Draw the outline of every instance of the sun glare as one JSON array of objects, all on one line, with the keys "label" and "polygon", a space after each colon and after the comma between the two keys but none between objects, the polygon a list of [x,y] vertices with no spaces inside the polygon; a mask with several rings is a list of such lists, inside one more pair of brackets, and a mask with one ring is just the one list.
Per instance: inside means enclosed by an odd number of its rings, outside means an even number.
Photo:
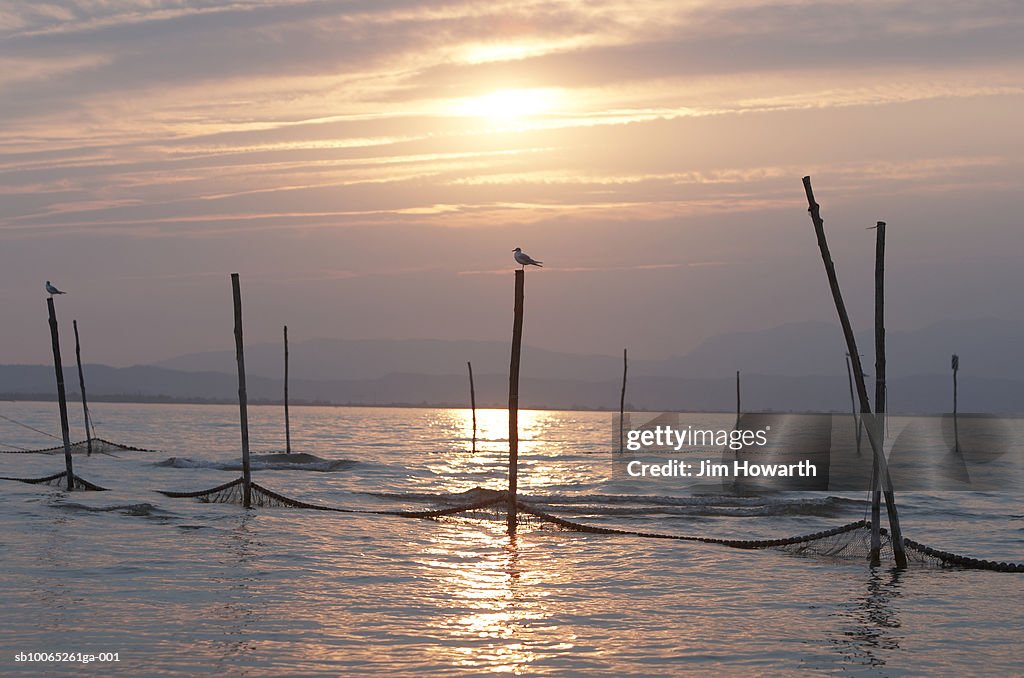
[{"label": "sun glare", "polygon": [[497,90],[484,95],[459,100],[454,107],[454,111],[457,115],[486,118],[496,122],[511,122],[553,111],[558,99],[558,91],[553,89],[536,88],[534,89],[507,89]]}]

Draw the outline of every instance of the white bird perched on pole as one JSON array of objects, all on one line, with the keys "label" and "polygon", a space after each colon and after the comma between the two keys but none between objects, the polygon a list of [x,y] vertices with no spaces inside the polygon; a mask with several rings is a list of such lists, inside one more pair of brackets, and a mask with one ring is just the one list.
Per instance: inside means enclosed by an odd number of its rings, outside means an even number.
[{"label": "white bird perched on pole", "polygon": [[47,280],[45,286],[46,292],[52,296],[64,294],[66,293],[57,288],[51,284],[51,282]]},{"label": "white bird perched on pole", "polygon": [[524,270],[526,265],[532,265],[542,267],[542,262],[535,260],[525,253],[518,247],[513,250],[515,261],[521,265]]}]

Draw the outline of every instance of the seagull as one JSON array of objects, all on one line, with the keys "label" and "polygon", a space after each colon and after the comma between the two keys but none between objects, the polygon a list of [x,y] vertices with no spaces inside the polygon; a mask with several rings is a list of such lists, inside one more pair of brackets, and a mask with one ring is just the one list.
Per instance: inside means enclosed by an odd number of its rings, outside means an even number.
[{"label": "seagull", "polygon": [[46,281],[45,289],[51,296],[55,295],[66,294],[66,293],[53,286],[50,281]]},{"label": "seagull", "polygon": [[534,265],[542,268],[542,262],[535,260],[518,248],[513,249],[515,261],[521,265],[524,270],[526,265]]}]

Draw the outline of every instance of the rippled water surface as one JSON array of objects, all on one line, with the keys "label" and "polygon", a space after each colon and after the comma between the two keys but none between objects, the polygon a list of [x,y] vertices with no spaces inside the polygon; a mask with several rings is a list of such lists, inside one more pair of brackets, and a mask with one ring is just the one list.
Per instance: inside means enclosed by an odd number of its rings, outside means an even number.
[{"label": "rippled water surface", "polygon": [[[950,569],[871,570],[865,564],[618,535],[580,534],[529,526],[510,538],[501,519],[474,518],[439,521],[278,508],[253,510],[165,497],[153,490],[202,490],[238,477],[237,407],[100,404],[93,406],[100,437],[154,450],[75,458],[76,472],[111,492],[76,492],[6,481],[0,483],[0,597],[3,675],[246,675],[251,676],[418,675],[507,672],[529,675],[787,674],[798,670],[859,675],[1019,674],[1024,672],[1019,630],[1024,627],[1024,575]],[[478,487],[502,489],[506,480],[507,422],[503,411],[480,411],[478,450],[471,450],[469,413],[463,410],[293,407],[293,449],[320,459],[292,464],[261,456],[253,473],[259,484],[306,502],[362,509],[434,508]],[[691,490],[613,476],[609,452],[611,416],[603,413],[521,412],[521,494],[553,513],[582,523],[670,533],[759,538],[811,533],[862,518],[868,506],[858,494],[793,493],[759,498],[694,496]],[[1024,561],[1024,507],[1018,492],[917,493],[899,495],[905,534],[936,547],[985,558]],[[120,663],[78,667],[14,663],[18,651],[119,652]],[[278,408],[252,407],[249,414],[254,455],[283,448],[282,418]],[[36,477],[63,470],[63,456],[0,454],[0,476]],[[58,431],[55,403],[2,403],[0,414],[47,431]],[[2,420],[0,446],[45,447],[56,442]],[[728,427],[726,415],[689,415],[693,422]]]}]

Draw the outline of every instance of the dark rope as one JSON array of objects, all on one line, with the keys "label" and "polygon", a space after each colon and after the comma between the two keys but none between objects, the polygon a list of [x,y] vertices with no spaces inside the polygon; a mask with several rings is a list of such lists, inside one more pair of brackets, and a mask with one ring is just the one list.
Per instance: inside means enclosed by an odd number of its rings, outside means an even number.
[{"label": "dark rope", "polygon": [[520,509],[524,512],[574,531],[602,534],[617,534],[659,539],[667,539],[718,544],[734,548],[755,549],[785,546],[833,536],[865,527],[867,522],[861,520],[829,530],[811,534],[779,539],[761,540],[745,540],[702,537],[633,531],[584,525],[560,518],[542,511],[522,502],[517,502]]},{"label": "dark rope", "polygon": [[[0,453],[20,453],[43,454],[60,454],[64,452],[64,447],[61,445],[47,448],[33,449],[0,450]],[[135,447],[117,443],[93,436],[90,440],[94,443],[99,443],[113,447],[120,451],[156,452],[156,450]],[[89,441],[84,440],[70,444],[71,449],[85,449]],[[108,451],[103,453],[113,457]]]},{"label": "dark rope", "polygon": [[[59,481],[67,476],[67,471],[40,478],[30,478],[0,477],[0,480],[16,481],[31,484],[54,484],[54,481]],[[102,487],[88,481],[77,475],[74,475],[73,480],[75,489],[94,491],[108,491],[107,488]]]},{"label": "dark rope", "polygon": [[1018,563],[992,561],[975,558],[938,550],[915,541],[904,537],[905,546],[917,552],[940,561],[944,566],[958,566],[973,569],[980,569],[1004,572],[1024,572],[1024,564]]},{"label": "dark rope", "polygon": [[62,440],[57,436],[52,434],[23,423],[17,421],[1,414],[0,413],[0,418],[14,424],[41,434],[57,440]]}]

